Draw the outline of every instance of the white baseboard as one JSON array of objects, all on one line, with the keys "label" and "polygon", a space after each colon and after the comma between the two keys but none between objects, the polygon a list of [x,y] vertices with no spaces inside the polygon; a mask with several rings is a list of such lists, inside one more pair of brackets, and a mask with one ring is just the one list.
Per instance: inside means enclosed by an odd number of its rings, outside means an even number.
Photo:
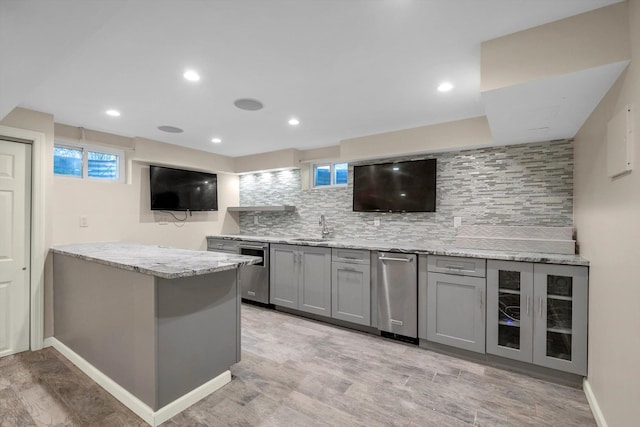
[{"label": "white baseboard", "polygon": [[48,337],[44,339],[43,344],[43,348],[52,347],[53,345],[53,340],[56,339],[52,337]]},{"label": "white baseboard", "polygon": [[585,393],[588,402],[593,415],[598,427],[609,427],[606,421],[599,405],[587,378],[584,378],[583,383],[583,389]]},{"label": "white baseboard", "polygon": [[155,411],[91,364],[53,336],[44,340],[45,346],[52,346],[97,383],[151,426],[155,427],[171,418],[220,388],[231,381],[231,374],[228,370],[204,384],[163,407]]}]

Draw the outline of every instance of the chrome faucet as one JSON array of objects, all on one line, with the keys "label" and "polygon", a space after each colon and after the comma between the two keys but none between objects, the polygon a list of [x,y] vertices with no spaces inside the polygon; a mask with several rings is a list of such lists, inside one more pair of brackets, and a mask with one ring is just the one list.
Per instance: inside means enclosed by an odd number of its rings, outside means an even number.
[{"label": "chrome faucet", "polygon": [[322,238],[326,238],[330,235],[332,231],[327,227],[325,216],[324,214],[321,214],[319,224],[322,228],[321,234],[322,232]]}]

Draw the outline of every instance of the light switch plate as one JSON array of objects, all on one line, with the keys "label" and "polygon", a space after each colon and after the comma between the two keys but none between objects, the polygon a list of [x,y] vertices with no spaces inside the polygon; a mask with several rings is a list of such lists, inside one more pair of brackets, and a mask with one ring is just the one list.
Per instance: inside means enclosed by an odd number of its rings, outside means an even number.
[{"label": "light switch plate", "polygon": [[88,217],[83,215],[79,217],[79,226],[82,227],[88,227]]},{"label": "light switch plate", "polygon": [[379,218],[375,218],[373,221],[373,225],[377,227],[380,226],[380,220]]},{"label": "light switch plate", "polygon": [[460,217],[454,217],[454,228],[459,228],[462,224],[462,218]]}]

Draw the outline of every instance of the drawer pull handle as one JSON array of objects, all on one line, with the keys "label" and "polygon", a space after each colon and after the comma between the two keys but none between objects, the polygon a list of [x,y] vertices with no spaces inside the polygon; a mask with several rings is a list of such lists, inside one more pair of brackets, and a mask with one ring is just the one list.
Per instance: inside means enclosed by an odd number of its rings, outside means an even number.
[{"label": "drawer pull handle", "polygon": [[251,296],[255,296],[256,295],[254,291],[247,291],[247,294]]},{"label": "drawer pull handle", "polygon": [[460,270],[465,268],[464,265],[458,264],[447,264],[446,263],[445,268],[455,269]]},{"label": "drawer pull handle", "polygon": [[390,323],[396,325],[401,326],[403,325],[403,321],[392,319],[390,319]]}]

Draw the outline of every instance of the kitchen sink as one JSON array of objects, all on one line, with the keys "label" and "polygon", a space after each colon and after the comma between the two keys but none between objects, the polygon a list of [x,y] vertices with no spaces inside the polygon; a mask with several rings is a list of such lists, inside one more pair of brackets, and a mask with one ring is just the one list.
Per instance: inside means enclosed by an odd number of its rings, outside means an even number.
[{"label": "kitchen sink", "polygon": [[329,241],[329,239],[323,238],[293,238],[295,239],[290,239],[294,241],[313,242],[324,242]]}]

